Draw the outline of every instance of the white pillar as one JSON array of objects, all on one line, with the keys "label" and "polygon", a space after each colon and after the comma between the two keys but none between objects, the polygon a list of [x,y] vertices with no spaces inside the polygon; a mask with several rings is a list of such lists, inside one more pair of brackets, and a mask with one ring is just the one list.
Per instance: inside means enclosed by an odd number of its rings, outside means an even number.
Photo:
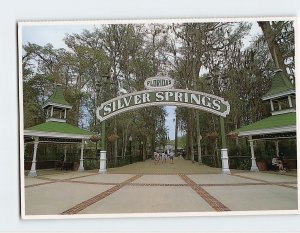
[{"label": "white pillar", "polygon": [[67,150],[67,145],[65,145],[64,150],[64,160],[62,161],[66,162]]},{"label": "white pillar", "polygon": [[100,164],[99,173],[106,173],[107,169],[106,171],[106,151],[100,151]]},{"label": "white pillar", "polygon": [[227,148],[225,149],[221,149],[221,153],[222,167],[222,173],[225,174],[231,174],[229,167],[228,158],[228,150]]},{"label": "white pillar", "polygon": [[289,94],[288,98],[289,106],[291,109],[293,107],[292,104],[291,96]]},{"label": "white pillar", "polygon": [[252,162],[250,171],[257,172],[259,172],[259,170],[256,163],[256,160],[254,152],[254,139],[253,141],[252,137],[250,137],[249,140],[251,152],[251,160]]},{"label": "white pillar", "polygon": [[39,138],[40,137],[35,137],[34,146],[34,150],[32,164],[31,169],[28,175],[28,176],[33,177],[37,176],[36,167],[36,158],[38,145],[39,141],[38,142]]},{"label": "white pillar", "polygon": [[84,140],[82,140],[81,147],[81,151],[80,164],[78,170],[79,171],[84,171],[83,160],[83,156],[84,144]]},{"label": "white pillar", "polygon": [[64,115],[64,119],[68,118],[66,117],[67,113],[67,109],[65,107]]},{"label": "white pillar", "polygon": [[272,99],[270,99],[271,111],[273,112],[274,111],[274,107]]},{"label": "white pillar", "polygon": [[53,111],[54,107],[52,105],[51,108],[51,113],[50,117],[53,117]]},{"label": "white pillar", "polygon": [[279,100],[278,103],[279,110],[282,110],[281,102]]}]

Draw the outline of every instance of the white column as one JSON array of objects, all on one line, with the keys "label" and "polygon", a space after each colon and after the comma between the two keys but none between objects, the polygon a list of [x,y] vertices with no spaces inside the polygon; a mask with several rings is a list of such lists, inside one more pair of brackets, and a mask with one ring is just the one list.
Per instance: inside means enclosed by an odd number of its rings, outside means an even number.
[{"label": "white column", "polygon": [[51,113],[50,117],[53,117],[53,109],[54,109],[52,105],[51,108]]},{"label": "white column", "polygon": [[274,111],[274,107],[272,99],[270,99],[271,111],[273,112]]},{"label": "white column", "polygon": [[99,173],[106,173],[107,169],[106,171],[106,151],[100,151],[100,164]]},{"label": "white column", "polygon": [[66,162],[67,150],[67,145],[65,145],[64,150],[64,160],[62,161]]},{"label": "white column", "polygon": [[80,163],[78,171],[84,171],[83,160],[83,156],[84,144],[84,140],[82,140],[81,147],[81,154]]},{"label": "white column", "polygon": [[289,107],[292,108],[293,107],[292,104],[291,96],[288,96]]},{"label": "white column", "polygon": [[279,110],[282,110],[281,102],[279,100],[278,103]]},{"label": "white column", "polygon": [[222,167],[222,173],[225,174],[231,174],[229,167],[228,158],[228,150],[227,148],[225,149],[221,149],[221,153]]},{"label": "white column", "polygon": [[36,158],[38,145],[39,141],[38,142],[39,138],[40,137],[35,137],[34,146],[34,150],[32,164],[31,169],[28,175],[28,176],[33,177],[37,176],[36,167]]},{"label": "white column", "polygon": [[249,136],[249,140],[251,152],[251,160],[252,162],[250,171],[257,172],[259,172],[259,170],[256,163],[256,160],[254,152],[254,141],[251,136],[250,138]]},{"label": "white column", "polygon": [[68,118],[67,117],[66,114],[67,116],[67,109],[65,107],[64,115],[64,119]]}]

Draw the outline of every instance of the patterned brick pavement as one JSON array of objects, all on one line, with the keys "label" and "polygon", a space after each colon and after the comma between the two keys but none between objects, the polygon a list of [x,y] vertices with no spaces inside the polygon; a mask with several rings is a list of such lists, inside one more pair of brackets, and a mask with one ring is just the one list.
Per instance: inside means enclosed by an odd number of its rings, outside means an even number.
[{"label": "patterned brick pavement", "polygon": [[37,184],[27,185],[24,187],[27,188],[36,187],[37,186],[49,184],[54,183],[59,181],[55,180],[53,181],[51,181]]},{"label": "patterned brick pavement", "polygon": [[[39,183],[40,184],[25,185],[25,188],[27,188],[43,185],[59,182],[75,182],[71,180],[74,179],[81,178],[85,177],[97,175],[98,174],[89,174],[87,175],[83,175],[70,178],[62,179],[57,179],[45,177],[39,176],[35,177],[35,179],[44,180],[49,182]],[[92,183],[94,183],[93,181]]]},{"label": "patterned brick pavement", "polygon": [[81,211],[91,205],[99,201],[117,191],[120,189],[124,186],[128,184],[141,177],[143,175],[137,175],[111,188],[106,191],[99,194],[77,205],[61,213],[63,215],[71,215],[79,213]]},{"label": "patterned brick pavement", "polygon": [[223,204],[212,196],[206,191],[197,184],[192,180],[184,174],[179,174],[179,175],[194,191],[210,205],[214,210],[219,211],[230,211],[230,209]]},{"label": "patterned brick pavement", "polygon": [[[111,188],[98,194],[95,192],[94,196],[75,205],[68,207],[68,209],[60,213],[62,215],[72,215],[77,214],[88,207],[102,200],[126,186],[145,187],[182,187],[190,187],[195,193],[196,191],[198,197],[202,199],[211,207],[216,211],[233,211],[227,206],[228,203],[225,205],[219,200],[203,188],[206,187],[243,187],[256,185],[257,187],[271,185],[285,187],[290,189],[297,190],[295,186],[296,182],[288,182],[272,181],[272,182],[261,179],[249,177],[242,172],[233,172],[230,176],[246,179],[249,181],[235,183],[233,182],[223,183],[224,181],[207,183],[203,184],[198,184],[186,175],[215,174],[221,174],[207,169],[208,173],[201,172],[201,173],[194,172],[195,169],[191,170],[187,173],[181,173],[181,169],[177,171],[169,164],[170,170],[166,171],[162,170],[169,167],[162,165],[159,167],[157,166],[155,172],[152,173],[147,171],[141,174],[141,172],[135,173],[126,173],[128,172],[121,173],[114,170],[112,173],[108,172],[108,176],[111,174],[125,174],[128,178],[128,174],[132,174],[132,177],[122,182],[117,180],[116,182],[105,182],[105,179],[98,180],[94,178],[90,180],[89,179],[83,180],[75,180],[79,178],[87,177],[99,175],[98,172],[86,174],[72,173],[68,175],[54,176],[49,175],[34,177],[29,179],[37,179],[41,180],[39,184],[32,180],[24,187],[27,189],[37,186],[45,186],[46,190],[48,184],[57,183],[62,183],[102,185],[110,185]],[[180,177],[185,183],[166,179],[163,183],[162,179],[153,176],[154,181],[149,182],[142,179],[138,182],[132,183],[144,175],[155,175],[166,176],[175,175]],[[189,166],[196,166],[193,164]],[[65,177],[69,176],[69,178]]]},{"label": "patterned brick pavement", "polygon": [[190,186],[187,184],[165,184],[149,183],[131,183],[128,185],[133,186],[166,186],[179,187]]},{"label": "patterned brick pavement", "polygon": [[245,176],[236,174],[232,174],[232,176],[234,176],[246,179],[262,182],[262,183],[259,184],[262,185],[275,185],[284,187],[294,189],[298,190],[297,189],[297,187],[295,187],[288,184],[295,184],[297,183],[289,182],[269,182],[262,179],[252,178]]}]

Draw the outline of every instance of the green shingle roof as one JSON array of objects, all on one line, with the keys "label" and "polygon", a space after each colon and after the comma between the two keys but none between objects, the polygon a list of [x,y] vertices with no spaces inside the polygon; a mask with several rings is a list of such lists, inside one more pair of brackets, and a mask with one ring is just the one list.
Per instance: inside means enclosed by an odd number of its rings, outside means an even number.
[{"label": "green shingle roof", "polygon": [[51,121],[44,123],[25,129],[28,130],[35,131],[50,132],[54,132],[68,134],[73,134],[88,135],[92,135],[92,133],[86,130],[81,129],[77,127],[66,123],[60,122],[49,122]]},{"label": "green shingle roof", "polygon": [[46,106],[49,105],[51,105],[51,103],[64,105],[71,106],[65,99],[64,96],[64,90],[62,86],[61,85],[57,85],[55,92],[53,94],[48,100],[46,104]]},{"label": "green shingle roof", "polygon": [[283,93],[283,94],[289,91],[295,90],[294,86],[293,85],[284,74],[281,70],[278,70],[275,74],[272,80],[271,89],[261,98],[265,99],[274,95],[277,95]]},{"label": "green shingle roof", "polygon": [[270,129],[274,128],[278,128],[288,126],[296,126],[296,114],[294,111],[293,113],[289,113],[277,115],[272,116],[259,121],[249,125],[242,127],[241,128],[236,130],[238,132],[250,131],[257,130]]}]

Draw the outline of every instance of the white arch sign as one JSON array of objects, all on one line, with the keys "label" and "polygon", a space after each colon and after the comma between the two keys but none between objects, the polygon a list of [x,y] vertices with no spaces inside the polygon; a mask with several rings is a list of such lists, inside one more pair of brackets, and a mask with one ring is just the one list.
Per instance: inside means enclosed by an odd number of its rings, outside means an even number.
[{"label": "white arch sign", "polygon": [[101,106],[97,108],[97,118],[102,121],[119,114],[136,109],[150,106],[154,106],[171,105],[183,107],[187,107],[202,110],[220,116],[225,117],[229,114],[230,110],[230,104],[221,97],[206,93],[202,92],[180,89],[152,89],[148,90],[140,91],[131,93],[114,98],[101,104]]}]

